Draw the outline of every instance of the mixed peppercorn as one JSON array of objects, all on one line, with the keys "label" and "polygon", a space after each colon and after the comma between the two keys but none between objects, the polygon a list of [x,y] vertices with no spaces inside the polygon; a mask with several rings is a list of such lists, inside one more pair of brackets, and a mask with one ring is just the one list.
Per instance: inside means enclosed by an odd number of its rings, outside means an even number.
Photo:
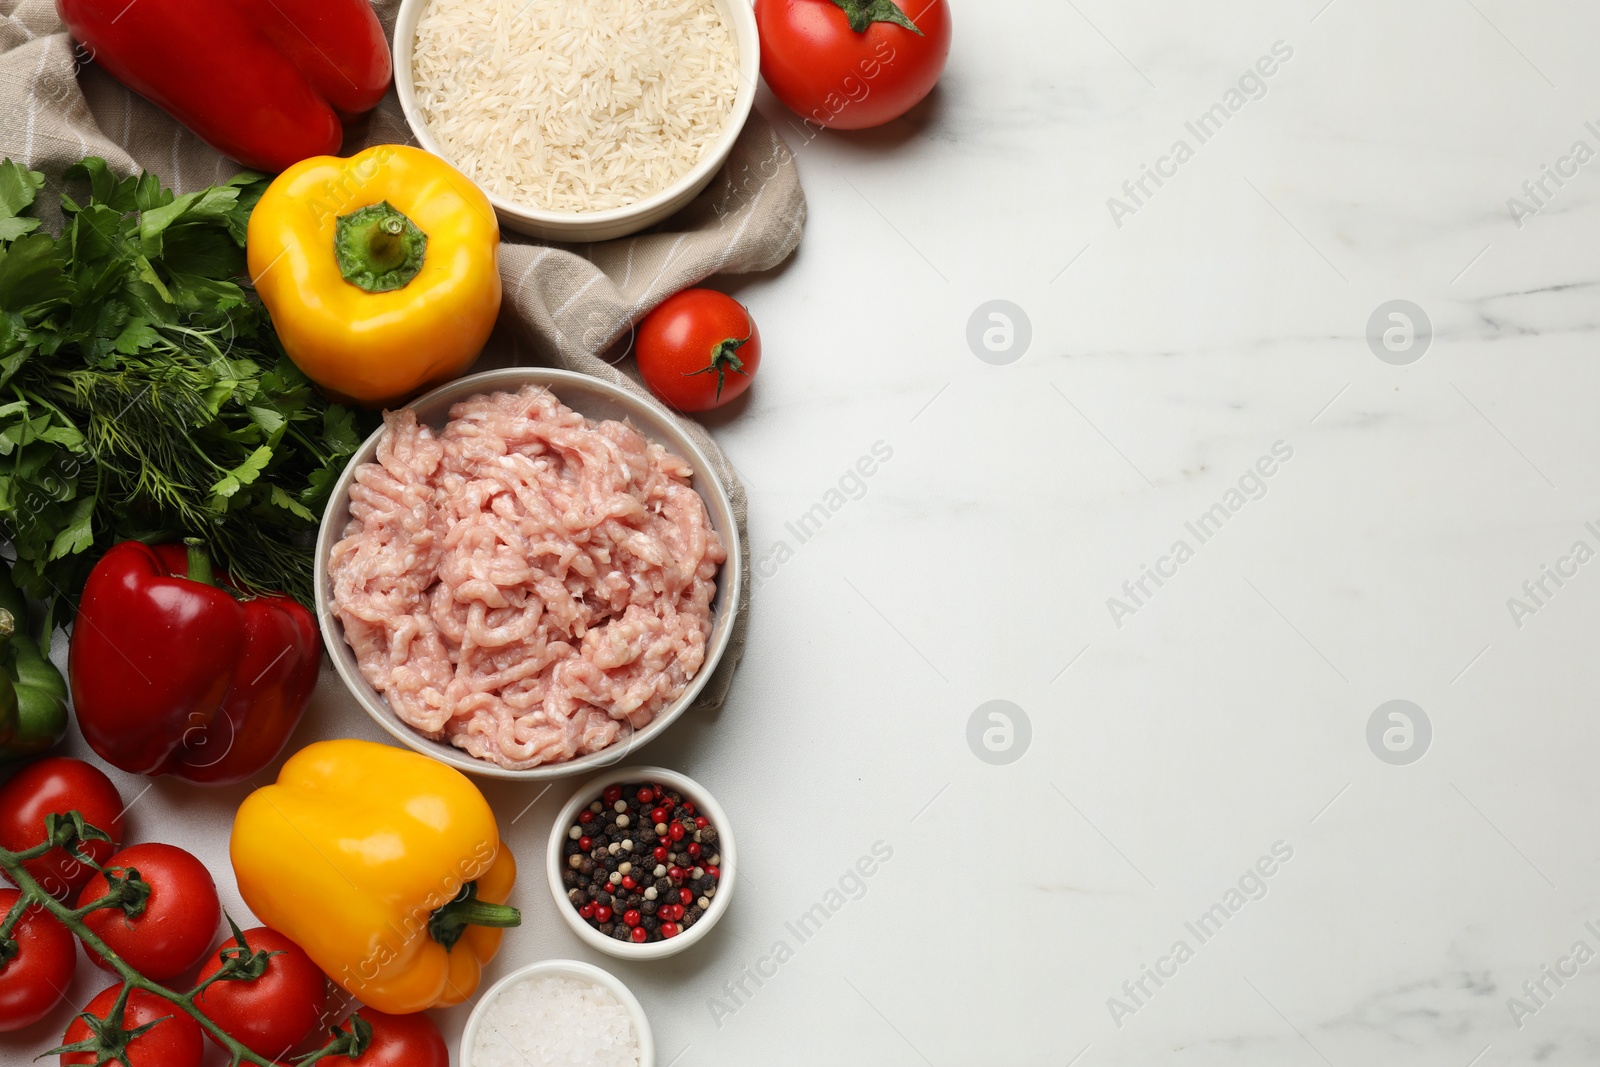
[{"label": "mixed peppercorn", "polygon": [[704,916],[716,894],[720,876],[717,828],[676,790],[650,783],[608,785],[600,798],[581,811],[567,832],[563,878],[569,900],[586,922],[604,936],[644,945],[676,937]]}]

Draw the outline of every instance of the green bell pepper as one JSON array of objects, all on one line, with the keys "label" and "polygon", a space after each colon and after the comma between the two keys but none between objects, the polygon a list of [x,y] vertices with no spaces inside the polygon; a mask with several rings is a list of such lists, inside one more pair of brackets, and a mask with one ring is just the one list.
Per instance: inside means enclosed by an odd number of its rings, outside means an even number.
[{"label": "green bell pepper", "polygon": [[66,681],[29,633],[27,604],[10,577],[9,568],[0,560],[0,762],[33,756],[50,749],[65,736],[68,718],[68,689]]}]

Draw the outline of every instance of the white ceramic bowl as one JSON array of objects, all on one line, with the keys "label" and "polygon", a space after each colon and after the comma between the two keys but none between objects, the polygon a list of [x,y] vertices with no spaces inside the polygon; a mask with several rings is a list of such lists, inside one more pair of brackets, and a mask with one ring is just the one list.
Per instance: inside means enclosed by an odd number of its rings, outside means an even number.
[{"label": "white ceramic bowl", "polygon": [[560,778],[616,765],[632,751],[660,735],[693,703],[715,670],[731,638],[741,592],[742,552],[730,497],[714,474],[708,457],[660,404],[598,379],[573,372],[548,368],[520,367],[485,372],[459,379],[410,403],[420,421],[439,429],[448,421],[448,410],[456,403],[477,394],[517,390],[530,383],[547,387],[566,405],[592,419],[627,419],[643,435],[687,460],[695,470],[694,487],[705,503],[711,523],[728,551],[712,604],[713,626],[703,665],[685,692],[644,727],[596,754],[524,770],[510,770],[477,758],[447,742],[430,740],[399,719],[384,699],[362,675],[332,605],[332,588],[327,563],[333,545],[342,537],[349,518],[349,494],[356,468],[374,458],[383,429],[376,430],[353,456],[333,490],[319,530],[314,572],[315,602],[324,643],[339,676],[364,710],[385,730],[404,745],[470,774],[523,781]]},{"label": "white ceramic bowl", "polygon": [[[760,71],[760,47],[758,30],[750,0],[714,0],[734,31],[739,55],[739,83],[733,107],[720,134],[697,165],[673,185],[652,196],[625,207],[582,213],[566,213],[543,210],[508,200],[484,189],[504,227],[546,240],[566,242],[588,242],[608,240],[638,232],[664,220],[690,203],[708,184],[725,163],[753,108]],[[394,84],[404,114],[421,147],[450,160],[429,131],[416,100],[413,67],[415,29],[429,0],[402,0],[397,17],[393,46]]]},{"label": "white ceramic bowl", "polygon": [[[547,879],[559,912],[580,939],[596,950],[626,960],[652,960],[671,956],[688,949],[704,937],[728,909],[735,888],[737,868],[736,847],[732,827],[725,812],[705,788],[688,777],[665,768],[644,766],[614,769],[585,782],[568,801],[554,822],[547,849]],[[719,837],[717,847],[721,860],[717,891],[706,913],[692,926],[672,939],[644,944],[620,941],[601,935],[582,918],[567,896],[567,889],[562,880],[563,848],[569,829],[585,806],[600,798],[604,789],[614,783],[655,782],[677,789],[717,828]]]},{"label": "white ceramic bowl", "polygon": [[512,972],[484,993],[470,1015],[462,1035],[458,1062],[461,1067],[473,1067],[472,1052],[489,1006],[499,994],[518,982],[532,978],[556,976],[591,982],[608,990],[631,1013],[640,1048],[640,1067],[655,1067],[655,1050],[652,1031],[647,1017],[638,1000],[622,982],[605,970],[584,962],[565,960],[546,960]]}]

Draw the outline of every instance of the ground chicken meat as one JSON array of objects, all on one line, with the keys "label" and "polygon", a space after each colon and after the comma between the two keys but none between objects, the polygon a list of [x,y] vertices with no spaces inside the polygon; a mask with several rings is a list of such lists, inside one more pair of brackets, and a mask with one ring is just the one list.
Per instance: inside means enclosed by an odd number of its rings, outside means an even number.
[{"label": "ground chicken meat", "polygon": [[531,386],[519,392],[477,396],[455,406],[442,434],[420,425],[409,409],[388,413],[376,460],[358,468],[351,491],[351,520],[329,559],[335,606],[363,675],[411,727],[507,768],[524,769],[601,751],[627,732],[642,728],[687,688],[706,658],[717,572],[726,555],[684,461],[619,421],[594,422],[561,404],[546,388]]}]

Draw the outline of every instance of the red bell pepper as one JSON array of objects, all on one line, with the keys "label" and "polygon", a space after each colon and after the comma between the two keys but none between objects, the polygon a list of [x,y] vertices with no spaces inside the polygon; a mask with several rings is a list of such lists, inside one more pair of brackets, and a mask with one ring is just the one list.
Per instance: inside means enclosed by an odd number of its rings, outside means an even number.
[{"label": "red bell pepper", "polygon": [[194,547],[124,542],[112,548],[93,569],[84,590],[70,641],[68,674],[79,727],[92,749],[106,761],[128,772],[150,775],[168,774],[202,784],[232,784],[253,776],[276,758],[300,719],[318,678],[321,645],[313,615],[294,601],[276,595],[240,600],[216,583],[206,553]]},{"label": "red bell pepper", "polygon": [[387,90],[393,72],[388,44],[369,0],[98,0],[57,0],[57,11],[71,33],[106,71],[172,115],[215,149],[249,167],[276,173],[307,157],[337,153],[343,138],[342,121],[373,109]]}]

